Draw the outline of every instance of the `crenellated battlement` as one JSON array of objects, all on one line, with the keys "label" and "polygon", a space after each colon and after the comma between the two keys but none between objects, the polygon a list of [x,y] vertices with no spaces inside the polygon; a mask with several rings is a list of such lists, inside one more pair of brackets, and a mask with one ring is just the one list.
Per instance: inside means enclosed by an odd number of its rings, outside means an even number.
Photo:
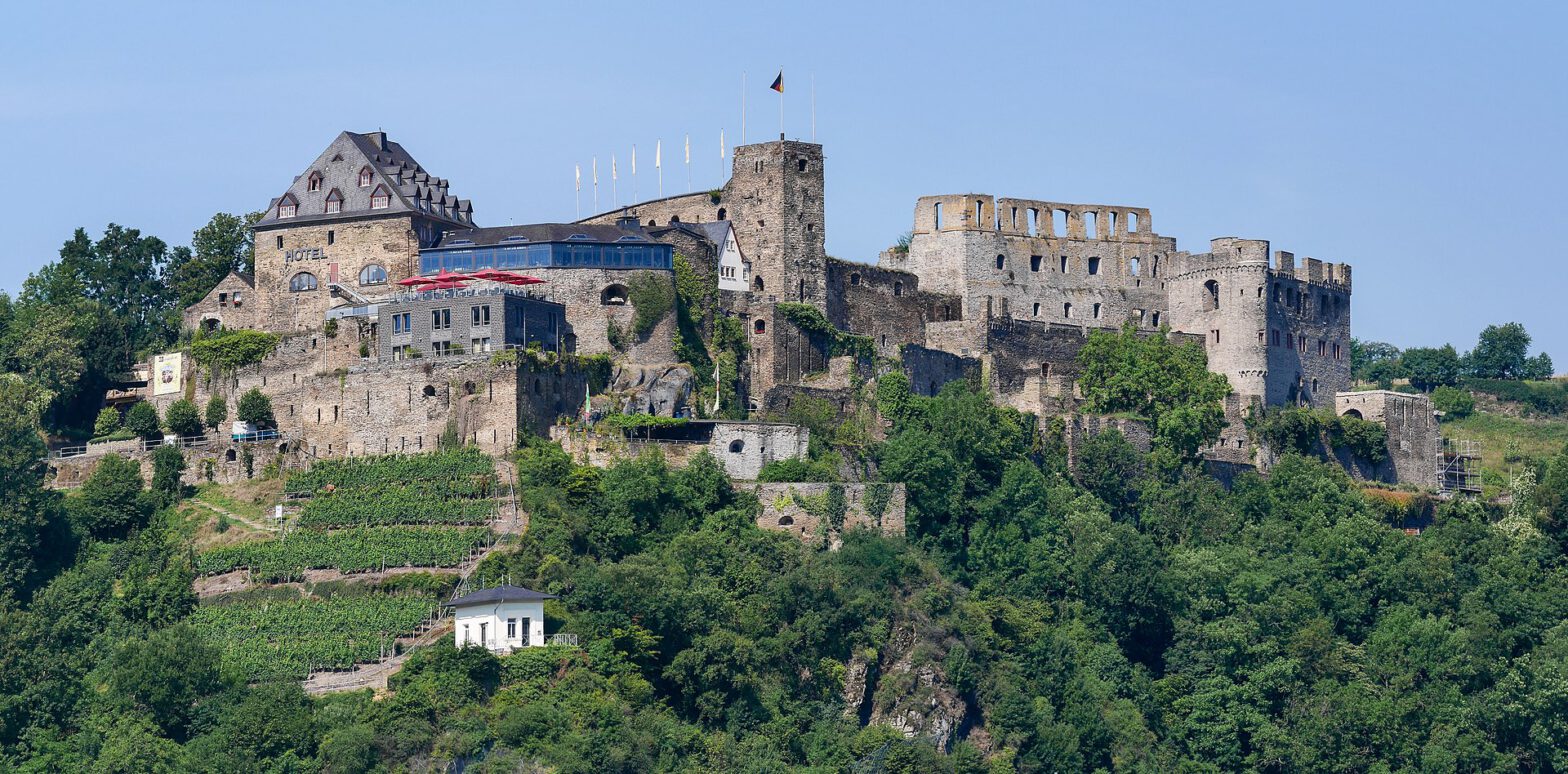
[{"label": "crenellated battlement", "polygon": [[1174,278],[1201,273],[1221,272],[1248,267],[1268,269],[1275,277],[1293,279],[1302,283],[1345,292],[1351,292],[1351,268],[1349,264],[1325,262],[1306,257],[1299,266],[1293,253],[1285,251],[1274,251],[1270,260],[1270,243],[1266,240],[1243,239],[1232,237],[1212,238],[1210,252],[1197,254],[1180,252],[1173,256]]},{"label": "crenellated battlement", "polygon": [[1096,204],[1078,204],[1015,198],[996,198],[987,194],[972,193],[920,197],[917,202],[912,233],[919,235],[955,231],[989,231],[1014,236],[1091,241],[1152,241],[1156,236],[1152,229],[1150,211],[1146,208]]}]

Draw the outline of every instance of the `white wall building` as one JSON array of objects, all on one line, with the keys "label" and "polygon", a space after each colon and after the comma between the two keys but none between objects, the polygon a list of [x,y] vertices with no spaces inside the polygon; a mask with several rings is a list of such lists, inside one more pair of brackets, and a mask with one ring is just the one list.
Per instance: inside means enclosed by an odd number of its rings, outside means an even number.
[{"label": "white wall building", "polygon": [[495,652],[508,653],[517,648],[541,646],[545,644],[543,601],[556,596],[513,585],[503,585],[469,594],[447,603],[454,609],[455,645],[460,648],[470,644],[478,645]]}]

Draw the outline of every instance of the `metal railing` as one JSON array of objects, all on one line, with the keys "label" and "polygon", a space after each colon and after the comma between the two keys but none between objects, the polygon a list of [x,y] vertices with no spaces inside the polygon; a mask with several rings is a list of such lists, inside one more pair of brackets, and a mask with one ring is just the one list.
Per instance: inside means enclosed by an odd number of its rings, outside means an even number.
[{"label": "metal railing", "polygon": [[258,431],[254,433],[236,434],[231,436],[231,440],[235,442],[255,442],[278,439],[283,437],[279,431],[273,429]]},{"label": "metal railing", "polygon": [[89,448],[86,444],[75,446],[61,447],[51,451],[48,455],[49,459],[65,459],[77,457],[86,456]]}]

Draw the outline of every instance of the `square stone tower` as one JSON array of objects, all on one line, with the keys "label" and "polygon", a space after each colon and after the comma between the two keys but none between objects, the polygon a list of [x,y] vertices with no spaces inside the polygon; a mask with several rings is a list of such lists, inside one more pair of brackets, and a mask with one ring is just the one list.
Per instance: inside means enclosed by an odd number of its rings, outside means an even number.
[{"label": "square stone tower", "polygon": [[824,158],[821,144],[782,140],[735,147],[732,176],[722,193],[726,214],[751,263],[753,300],[763,303],[783,301],[806,303],[826,309],[824,201]]}]

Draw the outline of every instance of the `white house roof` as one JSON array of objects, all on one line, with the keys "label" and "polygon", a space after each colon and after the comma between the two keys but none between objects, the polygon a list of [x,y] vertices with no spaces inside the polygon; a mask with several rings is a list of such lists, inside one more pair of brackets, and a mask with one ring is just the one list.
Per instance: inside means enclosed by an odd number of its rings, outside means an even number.
[{"label": "white house roof", "polygon": [[523,601],[535,601],[558,598],[556,596],[513,585],[502,585],[471,593],[448,602],[448,606],[456,607],[504,602]]}]

